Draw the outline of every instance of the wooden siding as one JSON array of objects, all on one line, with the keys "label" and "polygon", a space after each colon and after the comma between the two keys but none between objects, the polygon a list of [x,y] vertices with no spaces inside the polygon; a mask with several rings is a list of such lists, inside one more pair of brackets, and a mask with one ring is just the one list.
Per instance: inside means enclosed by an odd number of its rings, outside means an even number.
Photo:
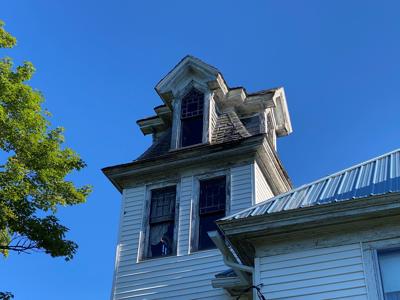
[{"label": "wooden siding", "polygon": [[255,284],[263,283],[262,291],[267,299],[294,299],[298,300],[329,299],[367,299],[367,291],[363,266],[361,246],[357,243],[348,245],[314,249],[260,258],[257,267],[259,281]]},{"label": "wooden siding", "polygon": [[230,214],[238,212],[244,209],[248,208],[252,205],[254,197],[253,192],[253,177],[252,172],[253,164],[249,164],[245,165],[231,168],[231,201]]},{"label": "wooden siding", "polygon": [[178,242],[178,255],[184,255],[189,254],[190,229],[190,218],[192,207],[193,180],[193,176],[188,176],[186,177],[182,177],[181,182],[180,207],[179,212],[179,216],[178,223],[179,221]]},{"label": "wooden siding", "polygon": [[255,204],[259,203],[273,197],[274,195],[265,178],[262,172],[257,163],[255,163],[254,166],[254,170],[255,176],[254,174],[255,182]]},{"label": "wooden siding", "polygon": [[211,280],[216,273],[226,270],[221,257],[217,250],[210,250],[182,256],[175,256],[149,260],[137,263],[132,261],[119,269],[117,273],[116,282],[114,293],[114,299],[204,299],[211,297],[214,299],[230,299],[222,289],[213,289],[211,285]]},{"label": "wooden siding", "polygon": [[[128,299],[210,299],[224,300],[231,299],[223,289],[215,289],[210,285],[214,275],[227,269],[218,250],[211,250],[189,253],[191,224],[190,219],[193,202],[195,196],[193,192],[195,176],[186,176],[181,178],[180,183],[179,199],[178,229],[177,256],[151,259],[138,262],[140,242],[142,236],[143,218],[146,195],[146,186],[124,190],[123,205],[121,216],[120,233],[119,243],[117,248],[116,269],[114,276],[113,300]],[[229,170],[230,178],[231,202],[231,211],[236,212],[248,207],[252,204],[252,176],[253,164],[248,164],[242,166],[234,167]]]}]

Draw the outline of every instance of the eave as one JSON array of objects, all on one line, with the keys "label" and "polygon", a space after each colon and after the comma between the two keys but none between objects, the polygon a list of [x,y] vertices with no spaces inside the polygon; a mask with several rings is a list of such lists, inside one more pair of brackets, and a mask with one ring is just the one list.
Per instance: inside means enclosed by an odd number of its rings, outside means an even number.
[{"label": "eave", "polygon": [[377,196],[372,195],[368,197],[332,203],[328,204],[278,212],[267,215],[261,215],[242,219],[224,220],[217,221],[217,225],[232,245],[239,257],[244,263],[249,265],[253,264],[254,258],[254,248],[252,245],[252,240],[272,238],[284,234],[299,232],[315,228],[319,229],[326,227],[374,218],[385,217],[392,215],[400,215],[400,193],[388,193],[388,194]]},{"label": "eave", "polygon": [[204,164],[205,161],[209,162],[222,161],[225,159],[236,157],[250,156],[255,157],[258,150],[263,144],[265,137],[263,133],[243,139],[217,144],[204,144],[175,150],[171,150],[168,154],[156,157],[151,159],[139,160],[124,164],[107,167],[102,169],[103,172],[107,177],[116,187],[122,193],[126,180],[135,181],[141,180],[147,176],[153,176],[158,173],[167,174],[189,166],[193,167],[199,164]]},{"label": "eave", "polygon": [[144,135],[151,134],[164,131],[169,127],[170,127],[172,120],[172,113],[170,109],[165,105],[161,105],[154,108],[156,115],[141,119],[137,120],[136,122],[139,127]]},{"label": "eave", "polygon": [[270,143],[268,139],[265,139],[263,143],[263,147],[259,149],[256,158],[257,163],[263,167],[261,169],[264,174],[267,181],[274,195],[278,195],[287,192],[293,188],[291,181],[278,156],[274,148]]}]

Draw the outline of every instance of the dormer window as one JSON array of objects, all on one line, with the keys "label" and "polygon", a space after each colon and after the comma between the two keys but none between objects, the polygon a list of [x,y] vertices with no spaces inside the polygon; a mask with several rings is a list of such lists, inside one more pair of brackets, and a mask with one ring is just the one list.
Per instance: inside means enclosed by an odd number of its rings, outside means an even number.
[{"label": "dormer window", "polygon": [[183,147],[202,143],[203,137],[203,123],[204,101],[204,94],[193,87],[183,98],[181,104],[181,147]]}]

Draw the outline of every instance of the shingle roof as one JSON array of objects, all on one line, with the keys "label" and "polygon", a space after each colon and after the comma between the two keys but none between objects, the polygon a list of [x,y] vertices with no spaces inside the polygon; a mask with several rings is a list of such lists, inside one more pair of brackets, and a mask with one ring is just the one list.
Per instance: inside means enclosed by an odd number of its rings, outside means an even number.
[{"label": "shingle roof", "polygon": [[[249,137],[260,133],[260,130],[253,130],[251,135],[234,111],[229,111],[222,114],[218,116],[215,127],[212,134],[211,141],[212,144],[218,144],[241,139]],[[161,135],[159,139],[152,144],[143,154],[139,156],[136,160],[141,160],[153,158],[163,155],[168,153],[170,149],[171,137],[171,128]]]},{"label": "shingle roof", "polygon": [[218,117],[215,128],[212,135],[212,143],[221,143],[240,139],[251,136],[247,130],[234,111],[230,111],[222,114]]},{"label": "shingle roof", "polygon": [[153,158],[163,155],[169,152],[170,148],[171,140],[171,129],[169,129],[159,137],[159,139],[150,146],[144,153],[139,156],[136,160],[141,160]]},{"label": "shingle roof", "polygon": [[223,220],[243,219],[244,218],[263,215],[306,207],[320,205],[376,195],[380,195],[393,192],[400,192],[400,149],[394,151],[323,178],[267,200],[247,209],[222,219]]}]

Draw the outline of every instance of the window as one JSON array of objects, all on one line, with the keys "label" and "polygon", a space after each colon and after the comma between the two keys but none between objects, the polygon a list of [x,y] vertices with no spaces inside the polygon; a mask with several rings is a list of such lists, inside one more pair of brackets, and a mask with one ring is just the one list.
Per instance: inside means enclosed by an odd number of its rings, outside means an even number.
[{"label": "window", "polygon": [[198,250],[202,250],[214,248],[216,247],[206,232],[217,230],[215,221],[225,216],[226,204],[226,176],[200,181],[199,213],[199,229]]},{"label": "window", "polygon": [[176,186],[169,186],[164,188],[156,189],[151,190],[151,199],[149,225],[150,228],[149,233],[149,243],[147,257],[151,258],[165,256],[173,254],[175,250],[174,243],[175,208],[176,196]]},{"label": "window", "polygon": [[182,100],[181,107],[181,146],[183,147],[192,145],[202,143],[203,131],[203,114],[204,98],[204,94],[197,90],[193,88]]},{"label": "window", "polygon": [[400,299],[400,278],[399,274],[400,266],[400,249],[395,250],[391,250],[378,252],[378,256],[380,269],[382,286],[383,286],[384,298],[386,300],[396,300]]}]

